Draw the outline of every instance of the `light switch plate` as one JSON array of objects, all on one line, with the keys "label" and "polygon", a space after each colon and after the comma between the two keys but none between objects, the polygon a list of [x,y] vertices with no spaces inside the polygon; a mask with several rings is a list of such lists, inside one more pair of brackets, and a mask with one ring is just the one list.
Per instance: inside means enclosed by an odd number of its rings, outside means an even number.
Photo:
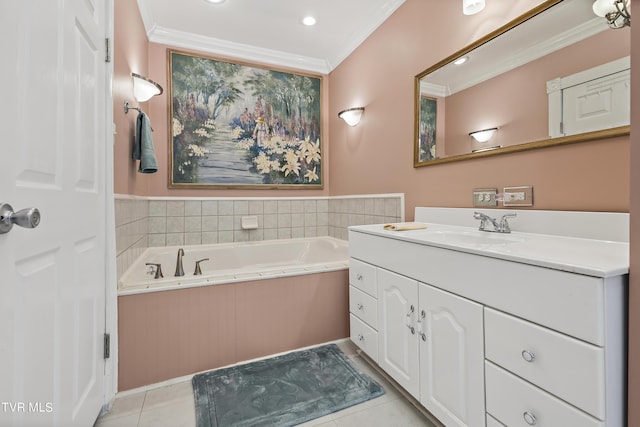
[{"label": "light switch plate", "polygon": [[497,194],[498,190],[494,188],[490,188],[486,189],[473,189],[473,207],[493,207],[497,206]]},{"label": "light switch plate", "polygon": [[503,206],[508,207],[518,207],[533,206],[533,186],[521,186],[519,187],[507,187],[503,188]]}]

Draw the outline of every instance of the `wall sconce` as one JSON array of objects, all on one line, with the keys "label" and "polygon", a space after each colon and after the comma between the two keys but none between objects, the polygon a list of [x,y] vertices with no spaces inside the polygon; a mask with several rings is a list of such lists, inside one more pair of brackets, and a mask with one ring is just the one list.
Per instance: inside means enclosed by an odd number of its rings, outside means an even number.
[{"label": "wall sconce", "polygon": [[497,127],[493,127],[495,128],[490,128],[476,131],[469,133],[469,136],[473,137],[477,142],[483,143],[488,141],[492,138],[494,134],[498,129]]},{"label": "wall sconce", "polygon": [[463,15],[472,15],[477,13],[481,11],[485,8],[485,0],[463,0]]},{"label": "wall sconce", "polygon": [[342,119],[350,126],[356,126],[360,121],[362,115],[364,111],[364,107],[356,107],[354,108],[347,109],[338,113],[338,117]]},{"label": "wall sconce", "polygon": [[615,29],[619,29],[631,25],[631,16],[628,8],[629,4],[629,0],[596,0],[593,4],[593,10],[596,15],[605,18],[610,28]]},{"label": "wall sconce", "polygon": [[154,96],[159,95],[163,93],[163,88],[157,83],[147,78],[136,73],[131,73],[133,80],[134,98],[139,102],[144,102],[148,100]]}]

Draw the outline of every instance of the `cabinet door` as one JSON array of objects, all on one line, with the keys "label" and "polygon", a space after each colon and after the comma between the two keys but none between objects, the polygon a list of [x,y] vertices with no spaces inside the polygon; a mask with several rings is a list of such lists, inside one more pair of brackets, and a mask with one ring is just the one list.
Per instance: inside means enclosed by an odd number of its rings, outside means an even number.
[{"label": "cabinet door", "polygon": [[448,426],[485,426],[484,391],[484,370],[483,311],[481,305],[424,284],[419,284],[419,295],[418,332],[420,339],[420,402],[442,422]]},{"label": "cabinet door", "polygon": [[417,312],[418,290],[417,282],[406,277],[379,268],[377,272],[378,288],[378,363],[383,369],[414,397],[419,398],[418,353],[418,342],[415,327],[416,316]]}]

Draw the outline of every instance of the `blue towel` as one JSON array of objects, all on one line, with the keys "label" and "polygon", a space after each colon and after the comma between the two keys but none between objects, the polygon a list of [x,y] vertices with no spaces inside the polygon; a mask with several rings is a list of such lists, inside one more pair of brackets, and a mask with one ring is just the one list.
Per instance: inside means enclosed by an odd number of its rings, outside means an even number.
[{"label": "blue towel", "polygon": [[140,160],[138,172],[143,173],[155,173],[158,169],[151,132],[152,132],[149,118],[142,110],[138,115],[137,120],[135,141],[133,155],[134,160]]}]

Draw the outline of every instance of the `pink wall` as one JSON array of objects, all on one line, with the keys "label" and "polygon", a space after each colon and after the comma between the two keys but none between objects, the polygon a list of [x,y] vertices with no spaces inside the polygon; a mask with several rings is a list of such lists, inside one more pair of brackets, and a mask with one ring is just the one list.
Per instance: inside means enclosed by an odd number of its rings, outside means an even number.
[{"label": "pink wall", "polygon": [[[473,188],[534,185],[535,209],[611,211],[629,211],[629,138],[617,138],[420,168],[413,168],[414,76],[440,60],[540,3],[532,0],[513,2],[504,0],[488,2],[485,10],[478,15],[468,16],[461,15],[459,2],[408,0],[351,55],[330,74],[330,135],[332,154],[330,167],[331,195],[339,195],[382,192],[405,192],[407,219],[412,219],[414,206],[471,207]],[[336,111],[361,104],[366,107],[362,122],[356,128],[349,128],[335,117]]]},{"label": "pink wall", "polygon": [[114,64],[113,90],[114,112],[114,121],[116,128],[114,151],[114,192],[120,194],[142,195],[147,193],[147,189],[152,176],[137,173],[137,161],[132,160],[132,153],[135,134],[135,126],[137,111],[133,110],[125,115],[123,108],[124,102],[128,101],[130,105],[136,107],[140,106],[144,111],[148,110],[146,103],[139,105],[133,96],[133,86],[130,74],[134,72],[143,75],[148,75],[148,61],[147,56],[148,42],[136,1],[115,1],[115,9],[113,58]]}]

